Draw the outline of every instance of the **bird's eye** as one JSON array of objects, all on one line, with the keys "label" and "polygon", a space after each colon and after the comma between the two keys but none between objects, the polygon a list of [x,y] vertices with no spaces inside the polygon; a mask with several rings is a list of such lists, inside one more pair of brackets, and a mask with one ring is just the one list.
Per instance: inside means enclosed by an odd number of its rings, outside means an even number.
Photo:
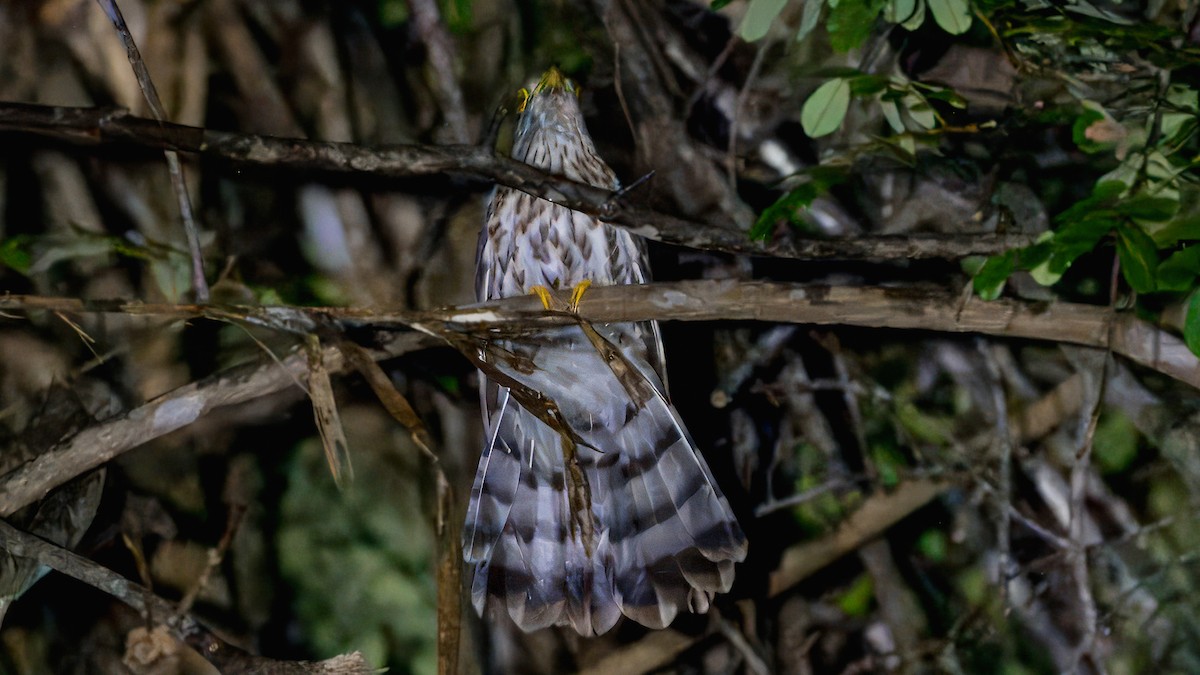
[{"label": "bird's eye", "polygon": [[517,107],[517,112],[522,113],[526,108],[531,94],[528,88],[523,87],[516,93],[520,100],[520,101]]}]

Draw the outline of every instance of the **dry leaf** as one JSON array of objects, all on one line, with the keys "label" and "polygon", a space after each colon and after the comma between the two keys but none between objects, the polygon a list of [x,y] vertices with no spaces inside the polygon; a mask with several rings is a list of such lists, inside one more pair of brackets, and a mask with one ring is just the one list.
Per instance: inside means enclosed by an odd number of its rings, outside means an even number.
[{"label": "dry leaf", "polygon": [[313,407],[315,419],[332,475],[339,488],[345,488],[353,478],[353,473],[348,446],[337,408],[329,373],[323,361],[321,344],[318,336],[309,334],[306,341],[309,367],[309,392]]}]

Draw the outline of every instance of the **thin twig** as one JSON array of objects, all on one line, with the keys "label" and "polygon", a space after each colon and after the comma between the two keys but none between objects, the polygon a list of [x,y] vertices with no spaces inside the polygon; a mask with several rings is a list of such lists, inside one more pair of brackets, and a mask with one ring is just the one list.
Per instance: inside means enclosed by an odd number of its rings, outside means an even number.
[{"label": "thin twig", "polygon": [[976,347],[984,363],[992,399],[995,430],[992,444],[996,450],[997,472],[996,481],[997,487],[992,504],[997,514],[996,533],[996,545],[999,555],[999,580],[1002,607],[1008,608],[1009,596],[1009,576],[1015,564],[1011,554],[1011,519],[1008,507],[1012,502],[1012,483],[1011,478],[1013,441],[1009,421],[1009,412],[999,366],[988,342],[978,338]]},{"label": "thin twig", "polygon": [[466,144],[472,137],[470,130],[462,91],[455,72],[455,49],[442,19],[436,0],[407,0],[415,31],[425,46],[430,73],[430,85],[434,92],[443,116],[445,137],[455,143]]},{"label": "thin twig", "polygon": [[1080,634],[1075,653],[1077,672],[1086,659],[1092,667],[1104,672],[1102,659],[1095,657],[1098,612],[1091,588],[1091,576],[1089,568],[1085,525],[1088,521],[1086,509],[1087,481],[1092,470],[1091,461],[1094,437],[1101,411],[1112,353],[1104,353],[1098,379],[1084,376],[1085,381],[1093,380],[1086,393],[1090,405],[1086,416],[1081,419],[1078,449],[1070,470],[1070,520],[1068,529],[1071,546],[1068,553],[1081,614],[1078,627]]},{"label": "thin twig", "polygon": [[769,596],[776,596],[885,531],[901,519],[925,505],[949,488],[953,484],[946,480],[916,479],[904,482],[890,492],[881,492],[868,497],[861,507],[844,520],[833,533],[819,539],[790,547],[784,554],[777,569],[771,573],[769,584]]},{"label": "thin twig", "polygon": [[179,603],[177,614],[184,614],[190,611],[199,595],[208,584],[213,572],[221,565],[246,512],[246,504],[231,504],[227,518],[225,532],[215,548],[209,550],[205,567]]},{"label": "thin twig", "polygon": [[462,585],[463,557],[460,540],[462,524],[464,515],[458,507],[459,502],[451,485],[439,467],[434,476],[436,481],[437,519],[436,524],[438,565],[437,570],[437,629],[438,675],[456,675],[459,671],[459,654],[462,637]]},{"label": "thin twig", "polygon": [[[164,153],[167,163],[172,186],[175,193],[191,261],[192,289],[197,302],[206,303],[209,299],[209,288],[205,278],[199,236],[190,198],[177,152],[168,148]],[[97,0],[112,22],[125,47],[128,58],[136,79],[154,118],[160,122],[166,121],[167,116],[147,68],[134,39],[124,19],[116,0]]]},{"label": "thin twig", "polygon": [[1005,505],[1007,517],[1010,521],[1014,520],[1027,528],[1039,537],[1059,551],[1065,551],[1070,549],[1072,545],[1068,539],[1054,532],[1033,519],[1026,516],[1009,503]]},{"label": "thin twig", "polygon": [[[772,499],[757,506],[753,512],[756,517],[761,518],[774,512],[803,504],[835,490],[853,488],[854,484],[849,479],[837,478],[818,485],[814,487],[781,499]],[[861,478],[865,479],[865,476],[855,477],[855,479]]]},{"label": "thin twig", "polygon": [[714,621],[718,630],[743,657],[747,671],[756,675],[768,675],[773,671],[763,658],[738,629],[718,613],[714,611]]},{"label": "thin twig", "polygon": [[730,124],[727,147],[726,168],[730,189],[735,192],[737,191],[737,143],[741,116],[752,85],[762,67],[768,48],[774,43],[768,38],[764,38],[760,42],[750,69],[742,86],[737,95]]}]

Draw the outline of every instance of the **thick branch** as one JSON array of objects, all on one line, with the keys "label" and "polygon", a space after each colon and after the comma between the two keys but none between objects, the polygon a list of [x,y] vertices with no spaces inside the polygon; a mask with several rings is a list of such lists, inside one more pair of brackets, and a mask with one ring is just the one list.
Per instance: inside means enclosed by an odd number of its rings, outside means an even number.
[{"label": "thick branch", "polygon": [[1033,304],[1007,299],[986,302],[973,295],[966,298],[941,290],[906,287],[855,287],[724,281],[691,281],[596,290],[585,295],[580,313],[597,321],[641,320],[655,318],[667,320],[753,320],[789,323],[907,329],[1025,338],[1107,348],[1139,364],[1200,388],[1200,362],[1180,338],[1126,313],[1112,317],[1107,307],[1070,303]]},{"label": "thick branch", "polygon": [[765,244],[749,241],[744,231],[682,219],[628,204],[609,191],[554,176],[481,147],[462,145],[398,145],[371,148],[349,143],[321,142],[211,130],[135,117],[121,109],[56,107],[3,102],[0,106],[0,131],[22,132],[88,144],[121,143],[207,155],[242,164],[299,170],[361,174],[391,178],[451,174],[502,184],[595,216],[649,239],[694,248],[740,254],[805,259],[874,259],[959,258],[969,255],[989,255],[1032,243],[1032,238],[1022,234],[971,234],[967,235],[911,234],[900,236],[857,236],[851,239],[794,239]]}]

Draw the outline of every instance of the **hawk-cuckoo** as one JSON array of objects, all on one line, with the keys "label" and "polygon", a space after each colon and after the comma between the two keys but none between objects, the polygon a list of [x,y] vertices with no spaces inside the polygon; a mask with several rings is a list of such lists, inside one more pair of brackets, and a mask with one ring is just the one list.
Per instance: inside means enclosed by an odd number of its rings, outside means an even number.
[{"label": "hawk-cuckoo", "polygon": [[[730,589],[735,563],[745,559],[746,540],[709,469],[665,393],[661,338],[655,321],[542,329],[521,337],[496,340],[491,349],[507,356],[494,360],[498,370],[553,402],[561,425],[556,429],[518,402],[517,392],[484,378],[481,392],[486,441],[472,491],[463,536],[464,558],[475,567],[471,598],[479,613],[508,614],[524,631],[559,624],[585,635],[604,633],[623,615],[655,629],[669,625],[680,609],[704,613],[713,594]],[[480,238],[476,289],[480,301],[525,294],[547,288],[582,289],[581,284],[611,285],[645,283],[649,279],[643,242],[586,214],[501,186],[493,194]],[[573,83],[552,67],[525,98],[516,130],[512,157],[549,172],[609,190],[619,186],[613,172],[600,158],[585,127]]]}]

